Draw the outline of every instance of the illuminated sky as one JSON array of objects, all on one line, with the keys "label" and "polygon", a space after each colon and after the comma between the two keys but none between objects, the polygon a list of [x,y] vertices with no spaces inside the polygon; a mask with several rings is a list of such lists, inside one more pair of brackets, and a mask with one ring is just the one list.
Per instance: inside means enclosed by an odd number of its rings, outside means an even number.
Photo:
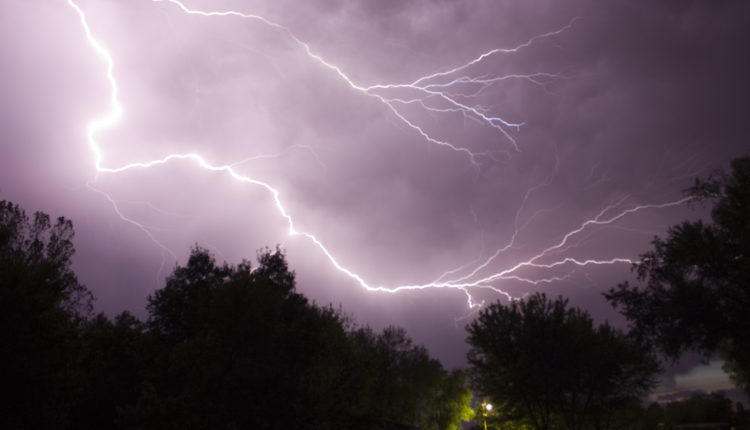
[{"label": "illuminated sky", "polygon": [[679,202],[690,180],[748,152],[747,105],[750,71],[746,60],[750,31],[745,24],[750,7],[746,1],[506,0],[282,0],[214,1],[2,0],[0,8],[0,198],[73,219],[77,232],[75,270],[97,296],[97,308],[111,313],[127,309],[143,317],[146,298],[196,242],[230,263],[253,257],[260,247],[282,245],[298,275],[298,290],[319,303],[339,304],[359,322],[375,327],[398,324],[450,366],[464,363],[463,325],[482,303],[538,291],[565,295],[598,318],[623,323],[601,297],[601,292],[630,277],[629,265],[668,225],[702,213]]}]

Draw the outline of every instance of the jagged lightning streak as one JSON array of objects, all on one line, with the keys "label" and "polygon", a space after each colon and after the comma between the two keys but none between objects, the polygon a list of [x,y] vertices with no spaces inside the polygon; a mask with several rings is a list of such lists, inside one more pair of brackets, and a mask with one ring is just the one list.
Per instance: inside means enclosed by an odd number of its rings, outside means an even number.
[{"label": "jagged lightning streak", "polygon": [[[118,97],[119,89],[114,74],[114,61],[107,50],[92,34],[83,10],[72,0],[65,0],[77,13],[89,44],[104,61],[106,65],[106,75],[110,88],[110,111],[104,116],[90,121],[87,127],[87,139],[88,145],[94,156],[94,165],[97,175],[101,172],[111,172],[112,170],[102,166],[103,156],[101,149],[96,140],[96,136],[100,130],[112,127],[122,119],[123,109]],[[134,226],[140,230],[154,243],[162,250],[162,261],[156,276],[158,281],[167,261],[165,255],[170,255],[176,260],[176,253],[170,249],[155,237],[151,231],[142,224],[123,214],[117,203],[109,194],[98,188],[90,181],[85,185],[91,190],[103,196],[110,204],[117,215],[124,221]]]},{"label": "jagged lightning streak", "polygon": [[[288,235],[305,237],[317,246],[335,268],[367,290],[394,293],[399,291],[432,288],[448,288],[464,291],[470,310],[479,306],[484,302],[476,302],[469,292],[470,288],[491,289],[513,300],[511,295],[492,284],[502,280],[512,280],[534,284],[550,283],[566,279],[570,274],[540,278],[531,278],[517,273],[525,268],[550,269],[571,265],[575,266],[604,265],[634,262],[628,258],[596,259],[578,259],[567,257],[552,261],[543,262],[546,258],[572,246],[571,239],[591,226],[603,226],[610,225],[628,215],[642,210],[664,208],[684,203],[686,199],[662,204],[640,205],[621,210],[616,214],[605,218],[605,214],[614,210],[622,202],[608,206],[598,214],[567,233],[556,243],[529,258],[498,272],[482,275],[485,270],[505,252],[514,246],[518,233],[528,226],[539,212],[535,213],[522,225],[518,226],[518,217],[529,195],[539,188],[548,185],[558,166],[546,181],[528,190],[516,215],[515,231],[509,242],[483,261],[446,272],[433,282],[389,287],[370,285],[358,274],[342,265],[315,235],[297,230],[293,219],[283,204],[279,191],[268,183],[239,173],[234,167],[250,159],[223,165],[213,164],[197,153],[169,154],[159,159],[132,163],[116,167],[106,167],[103,163],[103,151],[96,138],[101,130],[115,126],[123,117],[123,108],[118,99],[118,86],[115,78],[113,58],[102,44],[93,36],[83,10],[72,0],[65,0],[77,13],[89,44],[106,64],[106,75],[111,90],[109,113],[90,122],[87,127],[87,140],[94,157],[94,165],[97,175],[101,173],[115,174],[134,169],[145,169],[181,160],[191,162],[203,169],[226,174],[236,180],[262,188],[269,193],[278,212],[288,225]],[[540,73],[525,75],[489,76],[471,77],[467,75],[444,82],[435,81],[464,71],[497,53],[512,53],[529,46],[540,39],[558,35],[573,25],[575,19],[560,29],[536,36],[514,48],[494,49],[452,69],[423,76],[407,84],[379,84],[368,86],[358,85],[337,66],[325,60],[287,28],[260,16],[233,11],[209,12],[190,9],[178,0],[151,0],[155,2],[167,2],[176,6],[187,14],[208,17],[235,17],[256,20],[281,31],[304,51],[307,56],[342,79],[354,90],[366,96],[375,98],[385,105],[397,118],[427,141],[467,155],[473,165],[478,166],[478,157],[482,154],[434,137],[395,108],[397,104],[418,103],[428,111],[439,112],[459,112],[500,132],[516,152],[521,150],[509,131],[518,129],[524,124],[511,122],[489,113],[486,108],[459,101],[457,97],[466,97],[478,94],[490,85],[506,79],[524,79],[534,84],[544,86],[548,80],[560,77],[554,74]],[[141,229],[151,240],[176,259],[175,255],[154,236],[148,228],[125,216],[119,208],[116,201],[104,192],[89,184],[90,188],[106,197],[121,218]],[[408,99],[386,95],[390,90],[413,90],[422,95]],[[462,85],[476,85],[474,92],[466,94],[452,88]],[[432,100],[440,100],[446,108],[433,105]]]}]

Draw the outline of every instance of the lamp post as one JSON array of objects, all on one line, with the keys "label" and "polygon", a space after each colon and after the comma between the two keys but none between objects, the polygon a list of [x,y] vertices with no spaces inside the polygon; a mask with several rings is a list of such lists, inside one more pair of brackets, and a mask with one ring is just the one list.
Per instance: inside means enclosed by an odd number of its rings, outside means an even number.
[{"label": "lamp post", "polygon": [[487,430],[487,423],[486,416],[487,418],[487,413],[491,412],[493,408],[492,404],[488,403],[487,402],[484,406],[485,412],[483,415],[484,415],[484,430]]}]

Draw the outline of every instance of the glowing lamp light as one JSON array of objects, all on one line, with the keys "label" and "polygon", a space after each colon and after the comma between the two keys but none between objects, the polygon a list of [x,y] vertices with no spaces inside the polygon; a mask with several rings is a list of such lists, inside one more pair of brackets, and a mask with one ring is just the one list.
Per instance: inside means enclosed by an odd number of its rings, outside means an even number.
[{"label": "glowing lamp light", "polygon": [[483,414],[484,422],[484,430],[487,430],[487,414],[491,412],[493,408],[493,405],[489,403],[485,403],[484,406],[484,408],[486,412],[487,413]]}]

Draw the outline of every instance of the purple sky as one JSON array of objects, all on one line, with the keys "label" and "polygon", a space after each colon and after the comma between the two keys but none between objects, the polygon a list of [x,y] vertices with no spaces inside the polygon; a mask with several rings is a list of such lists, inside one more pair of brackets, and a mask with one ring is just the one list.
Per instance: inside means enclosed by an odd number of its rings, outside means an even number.
[{"label": "purple sky", "polygon": [[[600,319],[622,324],[600,293],[631,276],[628,261],[648,249],[651,238],[676,222],[702,213],[676,203],[693,177],[727,165],[731,158],[748,153],[749,3],[745,1],[527,0],[312,0],[184,1],[185,10],[176,1],[2,0],[0,10],[0,198],[73,219],[77,233],[75,267],[81,280],[95,292],[97,309],[110,313],[129,310],[143,317],[146,297],[197,242],[230,263],[253,257],[259,248],[281,244],[298,276],[298,290],[317,302],[339,304],[361,324],[402,326],[449,367],[465,363],[464,325],[476,311],[468,306],[538,291],[565,295]],[[160,160],[172,154],[194,155],[147,167],[132,165]],[[187,11],[236,11],[246,15],[204,16]],[[396,292],[368,291],[367,287],[408,288]],[[85,15],[91,38],[74,5]]]}]

